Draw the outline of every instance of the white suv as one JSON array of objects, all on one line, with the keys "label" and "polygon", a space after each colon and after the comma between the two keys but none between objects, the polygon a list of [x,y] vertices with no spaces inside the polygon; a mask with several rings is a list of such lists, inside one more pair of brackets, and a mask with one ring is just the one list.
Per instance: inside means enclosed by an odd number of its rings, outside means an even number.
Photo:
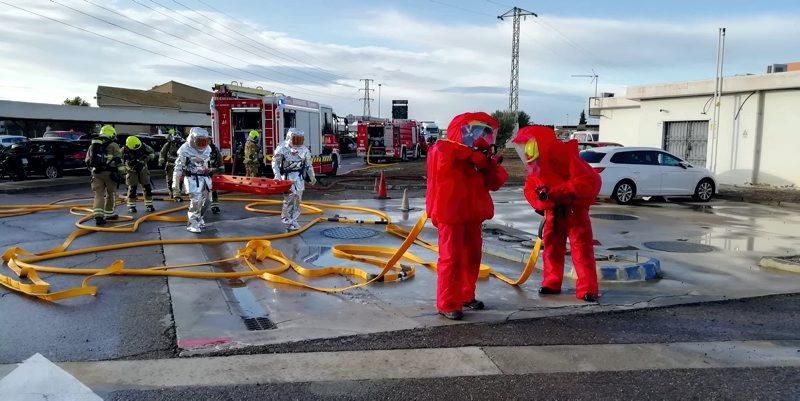
[{"label": "white suv", "polygon": [[703,167],[694,166],[663,150],[655,148],[633,147],[600,147],[580,152],[581,158],[592,166],[602,177],[602,186],[599,196],[611,198],[620,204],[628,204],[637,197],[658,196],[692,196],[695,201],[708,202],[714,195],[717,187],[713,173]]}]

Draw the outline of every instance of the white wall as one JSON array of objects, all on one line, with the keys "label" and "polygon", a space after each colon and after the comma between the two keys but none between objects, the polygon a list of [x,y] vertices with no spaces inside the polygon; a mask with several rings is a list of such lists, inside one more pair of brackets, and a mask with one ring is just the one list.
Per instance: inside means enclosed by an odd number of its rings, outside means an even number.
[{"label": "white wall", "polygon": [[[600,127],[600,137],[602,141],[617,142],[627,146],[663,147],[664,123],[670,121],[711,121],[713,114],[713,107],[708,96],[650,99],[639,102],[639,108],[613,108],[601,110]],[[758,183],[776,186],[800,185],[800,90],[764,91],[764,123]],[[757,111],[759,93],[755,93],[747,99],[751,92],[724,95],[720,107],[721,116],[717,148],[716,171],[718,182],[725,184],[745,185],[753,183],[753,171],[755,166]],[[709,136],[706,168],[712,168],[712,125],[709,123]],[[734,118],[741,105],[738,118]]]}]

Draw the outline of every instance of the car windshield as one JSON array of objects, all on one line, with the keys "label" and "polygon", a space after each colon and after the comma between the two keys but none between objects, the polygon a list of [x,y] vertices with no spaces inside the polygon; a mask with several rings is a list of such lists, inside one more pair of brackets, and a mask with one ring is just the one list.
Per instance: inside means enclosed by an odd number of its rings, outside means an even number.
[{"label": "car windshield", "polygon": [[586,161],[588,163],[597,163],[601,161],[605,156],[606,154],[604,153],[587,150],[585,151],[580,152],[580,156],[582,160]]}]

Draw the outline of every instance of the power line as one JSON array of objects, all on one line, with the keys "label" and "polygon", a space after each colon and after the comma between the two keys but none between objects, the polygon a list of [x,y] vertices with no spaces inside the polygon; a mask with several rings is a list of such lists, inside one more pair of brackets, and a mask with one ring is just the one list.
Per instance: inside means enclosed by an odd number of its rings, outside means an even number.
[{"label": "power line", "polygon": [[[230,28],[228,28],[232,31],[257,44],[260,46],[263,46],[285,55],[305,65],[309,66],[318,70],[326,74],[332,75],[346,80],[350,79],[350,78],[334,73],[323,67],[313,64],[307,63],[286,53],[266,45],[262,44],[239,32]],[[237,22],[242,22],[230,15],[212,6],[206,2],[202,0],[196,0],[200,3],[204,5],[214,11],[225,16],[230,19]],[[212,20],[206,16],[203,16],[207,19]],[[202,14],[195,12],[199,15],[203,15]],[[315,59],[314,56],[310,58]]]},{"label": "power line", "polygon": [[[296,69],[296,68],[288,64],[282,63],[276,60],[274,61],[293,71],[295,71],[300,74],[308,76],[323,84],[335,83],[335,81],[321,79],[316,76],[304,71]],[[192,21],[200,26],[205,26],[233,40],[238,40],[237,38],[222,30],[216,28],[198,20],[190,17],[186,14],[182,14],[182,17]],[[149,1],[176,14],[180,13],[176,10],[168,7],[154,0]],[[190,11],[195,12],[178,1],[173,0],[175,3],[180,5]],[[269,51],[265,52],[285,60],[287,59],[285,57],[281,57],[273,52]],[[209,35],[218,40],[231,44],[230,42],[224,41],[217,36]],[[259,49],[252,45],[244,44],[258,51]],[[248,51],[250,53],[255,55],[255,53]],[[213,22],[217,22],[212,20],[211,20]],[[207,34],[204,30],[203,32]],[[255,56],[262,57],[257,55]]]},{"label": "power line", "polygon": [[217,74],[237,78],[236,77],[221,71],[211,68],[196,64],[158,52],[130,43],[77,26],[49,16],[14,5],[2,0],[0,0],[0,3],[37,16],[78,30],[87,33],[133,48],[168,59]]},{"label": "power line", "polygon": [[[86,2],[116,15],[123,17],[161,33],[189,43],[211,52],[220,54],[237,60],[249,64],[249,61],[232,55],[220,52],[218,50],[210,48],[199,43],[181,37],[168,32],[146,23],[137,20],[131,17],[118,12],[114,10],[95,3],[89,0],[83,0]],[[290,86],[289,87],[293,86],[287,82],[276,80],[275,78],[253,73],[248,71],[231,66],[225,63],[219,63],[267,80],[271,82],[276,81]],[[306,92],[306,94],[313,94],[319,92],[313,91],[311,92]],[[263,69],[265,68],[261,66],[254,65]]]},{"label": "power line", "polygon": [[456,5],[436,0],[429,0],[430,2],[446,6],[466,12],[484,16],[489,16],[494,17],[494,15],[466,8]]},{"label": "power line", "polygon": [[539,19],[534,21],[539,23],[549,28],[577,50],[586,57],[587,61],[588,61],[592,64],[598,64],[596,57],[593,53],[577,43],[572,40],[554,26],[548,23],[544,19]]},{"label": "power line", "polygon": [[[51,2],[81,14],[134,34],[154,41],[163,45],[173,48],[214,63],[220,64],[232,69],[254,76],[265,79],[268,81],[273,81],[273,78],[271,78],[258,74],[239,68],[233,65],[217,61],[202,55],[160,40],[140,33],[115,23],[74,8],[59,2],[55,0],[51,0]],[[306,94],[312,94],[317,91],[306,91]],[[321,94],[325,96],[329,95]]]}]

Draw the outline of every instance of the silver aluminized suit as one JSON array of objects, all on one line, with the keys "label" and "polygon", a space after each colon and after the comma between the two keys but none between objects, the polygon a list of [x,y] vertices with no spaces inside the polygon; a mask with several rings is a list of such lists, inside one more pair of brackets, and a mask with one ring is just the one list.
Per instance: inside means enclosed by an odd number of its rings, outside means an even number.
[{"label": "silver aluminized suit", "polygon": [[304,145],[293,145],[293,137],[304,137],[303,131],[292,128],[286,133],[286,141],[276,148],[272,160],[272,167],[275,179],[291,180],[293,183],[290,194],[285,195],[281,215],[282,221],[288,230],[296,230],[300,227],[297,221],[301,213],[300,204],[305,187],[304,172],[308,173],[312,185],[317,182],[313,168],[310,150]]},{"label": "silver aluminized suit", "polygon": [[184,190],[189,196],[190,202],[188,210],[188,221],[187,230],[195,233],[200,232],[205,227],[204,216],[210,204],[210,192],[212,188],[210,160],[211,159],[210,136],[205,129],[195,127],[191,129],[186,142],[178,149],[173,176],[173,189],[175,193],[180,193],[180,185],[182,181]]}]

